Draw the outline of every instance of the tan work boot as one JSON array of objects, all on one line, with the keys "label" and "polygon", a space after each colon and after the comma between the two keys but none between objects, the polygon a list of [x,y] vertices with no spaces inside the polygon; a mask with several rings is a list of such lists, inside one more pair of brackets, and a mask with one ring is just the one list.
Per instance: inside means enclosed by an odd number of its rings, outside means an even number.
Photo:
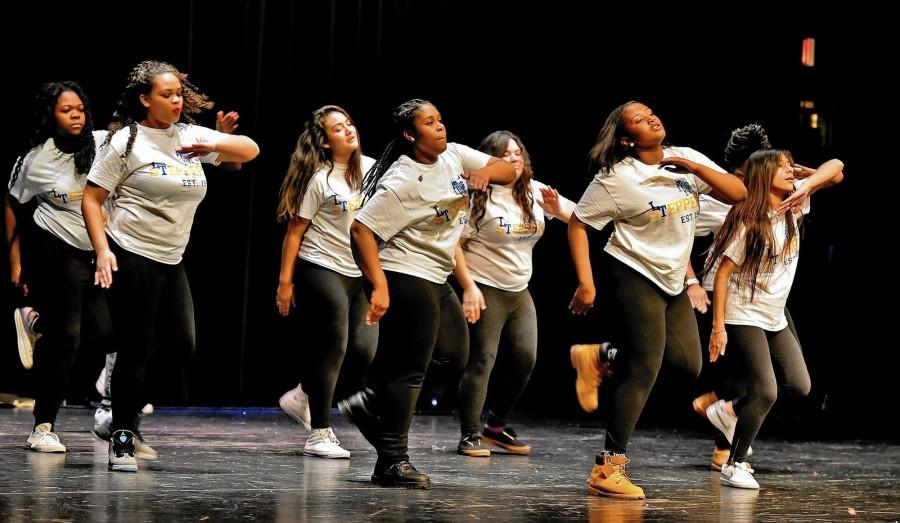
[{"label": "tan work boot", "polygon": [[587,412],[595,412],[598,407],[598,390],[602,379],[600,359],[600,344],[577,344],[570,347],[570,358],[577,375],[575,385],[577,398],[582,409]]},{"label": "tan work boot", "polygon": [[694,399],[692,403],[693,408],[697,414],[705,418],[706,416],[706,409],[712,404],[719,400],[718,396],[713,390]]},{"label": "tan work boot", "polygon": [[625,466],[631,461],[623,455],[618,456],[606,453],[602,454],[603,463],[594,465],[588,482],[589,494],[620,499],[631,499],[636,500],[645,498],[644,492],[642,488],[632,483],[625,472]]}]

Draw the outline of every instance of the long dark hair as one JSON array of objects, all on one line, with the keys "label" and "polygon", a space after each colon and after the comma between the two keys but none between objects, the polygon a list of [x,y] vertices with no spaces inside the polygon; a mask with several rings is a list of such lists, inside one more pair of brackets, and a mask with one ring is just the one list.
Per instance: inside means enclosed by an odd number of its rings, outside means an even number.
[{"label": "long dark hair", "polygon": [[[524,223],[536,231],[537,226],[533,211],[534,199],[530,184],[533,174],[530,158],[522,140],[514,133],[504,130],[499,130],[490,134],[483,139],[477,149],[493,157],[502,157],[508,148],[510,139],[515,141],[522,151],[523,170],[522,175],[515,182],[512,189],[513,198],[521,209],[524,217]],[[472,197],[472,217],[477,233],[480,229],[480,220],[485,216],[487,199],[492,197],[492,186],[489,184],[487,191],[476,191]]]},{"label": "long dark hair", "polygon": [[[335,112],[343,114],[348,120],[352,121],[347,111],[337,105],[327,105],[315,110],[305,123],[291,158],[288,169],[281,187],[277,215],[279,221],[289,220],[299,209],[309,184],[315,174],[325,166],[329,166],[329,176],[334,167],[331,149],[324,147],[328,142],[325,121],[330,113]],[[357,148],[351,155],[345,177],[347,185],[354,190],[360,189],[362,182],[361,148]]]},{"label": "long dark hair", "polygon": [[[64,153],[74,154],[75,170],[76,174],[87,174],[94,160],[95,146],[93,135],[93,121],[88,100],[83,90],[77,83],[70,81],[46,83],[39,88],[35,94],[33,101],[33,126],[28,140],[27,151],[45,142],[52,137],[57,148]],[[84,106],[84,123],[80,135],[72,137],[58,131],[59,125],[55,117],[55,110],[58,99],[65,92],[72,92],[80,98]],[[11,178],[11,184],[15,183],[20,173],[27,152],[19,157],[15,164]]]},{"label": "long dark hair", "polygon": [[621,138],[627,137],[623,120],[623,113],[628,106],[639,102],[631,100],[615,108],[608,116],[589,155],[593,163],[597,164],[602,172],[611,173],[614,165],[626,158],[632,156],[631,152],[622,142]]},{"label": "long dark hair", "polygon": [[788,152],[775,149],[762,149],[750,155],[744,181],[747,188],[747,198],[733,206],[729,212],[722,227],[716,236],[712,249],[712,255],[708,257],[704,271],[709,272],[716,261],[722,257],[729,244],[744,231],[744,260],[736,270],[738,285],[751,288],[751,301],[760,283],[766,283],[774,267],[790,250],[799,225],[790,211],[786,215],[787,233],[785,243],[781,251],[777,253],[770,215],[771,207],[769,197],[773,179],[782,158],[791,159]]},{"label": "long dark hair", "polygon": [[127,126],[130,132],[126,148],[121,156],[124,160],[130,153],[137,131],[137,123],[146,117],[147,110],[140,102],[140,95],[148,95],[152,90],[152,84],[155,77],[165,73],[171,73],[177,77],[182,85],[183,108],[178,122],[196,123],[191,115],[213,107],[214,103],[195,86],[188,81],[188,75],[179,71],[176,67],[168,63],[150,60],[138,63],[129,74],[125,88],[120,94],[115,106],[111,121],[108,127],[109,134],[103,143],[103,147],[110,142],[114,133]]},{"label": "long dark hair", "polygon": [[366,173],[363,179],[362,186],[363,202],[368,201],[374,193],[379,180],[389,168],[403,153],[412,157],[413,144],[403,136],[403,131],[409,131],[414,137],[416,133],[414,125],[416,111],[426,105],[433,105],[429,101],[421,99],[411,99],[396,107],[392,113],[392,131],[393,137],[375,163]]}]

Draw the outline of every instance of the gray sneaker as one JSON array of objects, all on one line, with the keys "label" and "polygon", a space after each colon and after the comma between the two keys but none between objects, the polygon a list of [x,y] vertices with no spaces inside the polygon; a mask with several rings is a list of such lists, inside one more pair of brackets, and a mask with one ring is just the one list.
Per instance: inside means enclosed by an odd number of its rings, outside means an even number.
[{"label": "gray sneaker", "polygon": [[137,472],[138,468],[135,456],[134,433],[127,430],[118,430],[112,434],[109,447],[109,454],[108,469],[114,471]]}]

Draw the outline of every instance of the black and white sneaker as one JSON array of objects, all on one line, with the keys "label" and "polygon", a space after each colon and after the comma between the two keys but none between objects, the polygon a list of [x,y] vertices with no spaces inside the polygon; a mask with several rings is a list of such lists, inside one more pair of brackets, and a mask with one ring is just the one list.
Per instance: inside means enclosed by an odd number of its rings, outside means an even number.
[{"label": "black and white sneaker", "polygon": [[110,442],[109,448],[108,469],[114,471],[137,472],[138,468],[135,456],[134,433],[127,430],[117,430],[112,435]]},{"label": "black and white sneaker", "polygon": [[513,429],[507,426],[500,430],[493,430],[485,425],[481,436],[485,443],[489,443],[507,451],[509,454],[524,455],[530,454],[530,446],[518,440],[517,435]]},{"label": "black and white sneaker", "polygon": [[490,449],[483,445],[481,436],[476,433],[471,433],[469,434],[464,434],[461,438],[458,445],[457,452],[458,454],[471,457],[490,457],[491,453]]}]

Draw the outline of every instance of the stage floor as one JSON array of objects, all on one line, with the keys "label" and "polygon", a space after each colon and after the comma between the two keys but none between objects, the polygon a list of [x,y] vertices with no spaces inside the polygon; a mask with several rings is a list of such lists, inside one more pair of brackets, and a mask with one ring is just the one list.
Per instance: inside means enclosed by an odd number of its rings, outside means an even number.
[{"label": "stage floor", "polygon": [[752,491],[720,487],[718,473],[707,470],[712,441],[707,435],[640,429],[630,443],[630,476],[646,490],[646,501],[616,501],[587,495],[586,482],[596,452],[602,445],[603,429],[556,422],[523,421],[514,425],[522,439],[532,444],[533,453],[528,457],[495,454],[490,458],[466,458],[455,454],[459,424],[450,416],[416,416],[410,438],[412,464],[432,477],[432,490],[385,489],[369,483],[376,455],[352,426],[335,414],[333,421],[336,434],[353,454],[352,460],[327,460],[301,456],[305,432],[276,409],[161,409],[143,421],[144,436],[162,454],[158,462],[141,461],[138,474],[107,472],[107,445],[91,437],[92,410],[65,408],[56,424],[68,454],[41,454],[24,450],[24,443],[32,425],[31,411],[0,409],[0,521],[142,521],[251,519],[296,521],[310,519],[415,521],[588,519],[594,521],[798,521],[899,520],[900,511],[900,446],[874,442],[790,442],[763,439],[755,443],[753,465],[762,490]]}]

